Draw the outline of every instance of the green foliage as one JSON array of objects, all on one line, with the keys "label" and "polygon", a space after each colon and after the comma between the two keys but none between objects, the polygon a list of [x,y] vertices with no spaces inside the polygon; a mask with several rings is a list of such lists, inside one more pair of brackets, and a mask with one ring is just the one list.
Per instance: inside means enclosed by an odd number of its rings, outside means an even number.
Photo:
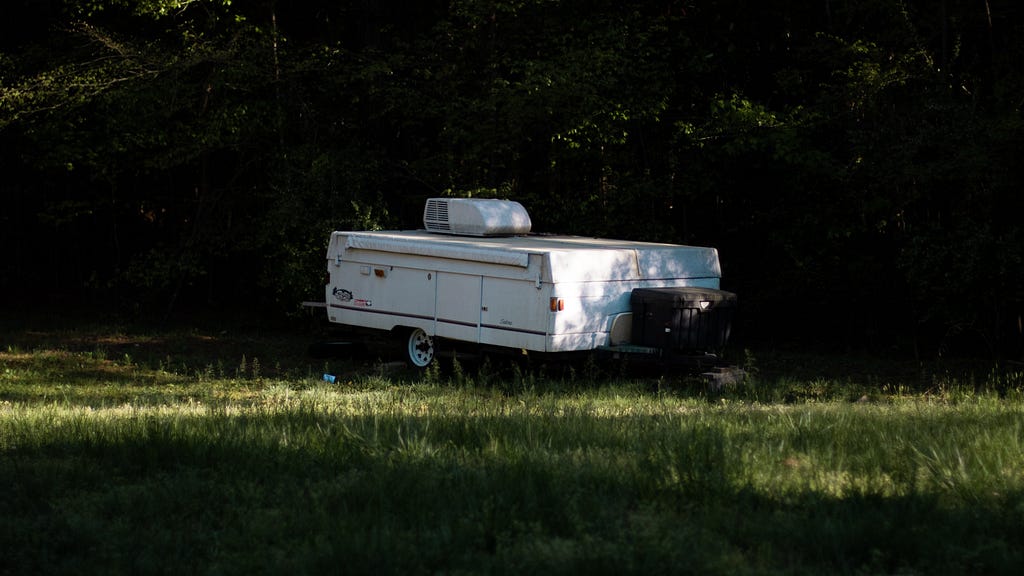
[{"label": "green foliage", "polygon": [[[955,2],[826,2],[798,8],[787,2],[579,2],[462,0],[450,3],[293,5],[212,0],[89,0],[36,7],[0,45],[0,135],[10,208],[0,215],[0,239],[19,253],[0,269],[4,290],[53,293],[51,268],[73,236],[80,255],[61,286],[89,286],[90,295],[135,303],[222,307],[247,287],[261,304],[279,316],[318,291],[323,243],[332,228],[416,227],[425,196],[470,193],[516,198],[530,209],[536,230],[716,245],[724,256],[727,286],[744,295],[744,313],[764,338],[782,334],[780,324],[854,346],[887,334],[898,339],[924,324],[931,333],[964,323],[976,325],[1006,354],[1022,341],[1015,323],[1024,308],[1014,264],[1018,259],[1021,133],[1019,109],[1022,13],[1009,6]],[[980,290],[997,302],[994,311],[968,307],[963,314],[940,313],[950,302]],[[820,314],[776,310],[781,298],[806,300],[833,324],[819,327]],[[953,282],[942,284],[948,258],[974,258]],[[891,306],[848,310],[852,302],[893,301]]]}]

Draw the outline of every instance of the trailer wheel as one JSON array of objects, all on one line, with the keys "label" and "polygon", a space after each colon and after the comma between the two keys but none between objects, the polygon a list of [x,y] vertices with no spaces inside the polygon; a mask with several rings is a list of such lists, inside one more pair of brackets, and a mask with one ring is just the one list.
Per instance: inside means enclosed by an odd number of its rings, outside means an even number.
[{"label": "trailer wheel", "polygon": [[408,332],[405,341],[405,360],[415,368],[424,368],[430,365],[434,361],[435,355],[435,349],[433,339],[423,330],[419,328],[415,328]]}]

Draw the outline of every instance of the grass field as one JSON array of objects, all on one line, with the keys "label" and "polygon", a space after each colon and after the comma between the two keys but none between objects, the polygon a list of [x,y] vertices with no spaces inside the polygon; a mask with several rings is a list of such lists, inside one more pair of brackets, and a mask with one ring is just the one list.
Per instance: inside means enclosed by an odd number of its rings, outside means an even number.
[{"label": "grass field", "polygon": [[[420,376],[351,360],[307,360],[303,338],[276,335],[181,332],[163,334],[92,330],[3,333],[0,366],[0,574],[511,573],[682,574],[1019,574],[1024,568],[1024,373],[844,357],[823,358],[771,353],[747,354],[750,379],[722,392],[709,392],[700,379],[644,375],[583,365],[564,370],[488,365]],[[338,376],[332,385],[321,380],[324,372]]]}]

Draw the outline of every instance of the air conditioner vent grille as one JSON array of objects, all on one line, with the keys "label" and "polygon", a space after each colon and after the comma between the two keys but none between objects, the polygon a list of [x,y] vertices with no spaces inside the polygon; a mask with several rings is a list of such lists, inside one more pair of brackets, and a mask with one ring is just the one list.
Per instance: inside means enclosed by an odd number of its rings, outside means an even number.
[{"label": "air conditioner vent grille", "polygon": [[443,199],[429,199],[427,202],[424,217],[424,223],[427,230],[449,232],[451,229],[449,218],[448,201]]}]

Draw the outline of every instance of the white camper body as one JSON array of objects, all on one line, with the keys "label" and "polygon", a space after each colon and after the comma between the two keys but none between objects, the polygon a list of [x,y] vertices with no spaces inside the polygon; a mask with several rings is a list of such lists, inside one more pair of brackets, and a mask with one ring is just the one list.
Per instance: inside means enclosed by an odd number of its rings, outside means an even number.
[{"label": "white camper body", "polygon": [[341,231],[332,233],[327,254],[329,281],[325,291],[329,322],[345,326],[406,334],[414,332],[421,342],[409,342],[410,355],[415,357],[415,346],[430,343],[428,362],[433,358],[432,338],[538,352],[565,352],[589,350],[628,342],[631,329],[631,292],[637,288],[686,287],[718,289],[721,273],[717,250],[713,248],[564,236],[524,235],[493,237],[444,234],[423,230],[375,232]]}]

